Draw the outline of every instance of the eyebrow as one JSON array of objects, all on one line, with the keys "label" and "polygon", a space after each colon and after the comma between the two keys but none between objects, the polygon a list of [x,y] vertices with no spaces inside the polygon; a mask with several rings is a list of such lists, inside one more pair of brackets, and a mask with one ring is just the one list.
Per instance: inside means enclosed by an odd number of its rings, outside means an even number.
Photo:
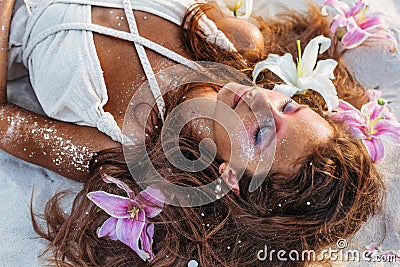
[{"label": "eyebrow", "polygon": [[295,109],[296,110],[292,113],[297,113],[298,112],[305,109],[310,108],[308,105],[301,104],[300,106],[299,104],[299,107]]}]

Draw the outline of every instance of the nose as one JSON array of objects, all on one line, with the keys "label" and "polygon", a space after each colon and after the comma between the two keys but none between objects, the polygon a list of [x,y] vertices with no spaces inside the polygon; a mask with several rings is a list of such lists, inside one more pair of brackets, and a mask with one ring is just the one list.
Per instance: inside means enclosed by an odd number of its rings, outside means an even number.
[{"label": "nose", "polygon": [[275,102],[276,102],[276,97],[273,91],[257,87],[256,86],[253,90],[246,95],[246,101],[257,119],[262,121],[266,118],[273,118],[275,123],[276,129],[277,131],[282,120],[281,114],[278,107]]},{"label": "nose", "polygon": [[268,97],[265,97],[265,89],[260,88],[258,87],[254,87],[251,91],[246,94],[245,99],[246,103],[248,104],[252,111],[258,113],[263,111],[272,109],[272,106]]}]

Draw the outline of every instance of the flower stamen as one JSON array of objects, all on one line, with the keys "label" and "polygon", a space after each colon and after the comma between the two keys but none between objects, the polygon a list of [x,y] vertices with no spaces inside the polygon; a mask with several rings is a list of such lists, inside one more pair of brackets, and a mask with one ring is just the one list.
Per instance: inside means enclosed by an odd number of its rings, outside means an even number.
[{"label": "flower stamen", "polygon": [[301,64],[302,56],[301,45],[300,40],[296,40],[297,47],[298,51],[297,66],[297,76],[300,77],[302,76],[303,72],[301,69],[300,64]]},{"label": "flower stamen", "polygon": [[137,220],[138,218],[138,214],[140,210],[140,208],[134,206],[127,210],[128,213],[131,213],[130,216],[131,219],[135,219],[135,216]]},{"label": "flower stamen", "polygon": [[385,117],[383,116],[379,117],[378,117],[371,121],[370,120],[369,127],[369,134],[372,135],[377,133],[377,132],[374,128],[375,124],[379,121],[385,119]]},{"label": "flower stamen", "polygon": [[359,22],[363,21],[366,17],[366,14],[369,8],[369,5],[366,5],[363,9],[361,14],[361,18],[360,18]]}]

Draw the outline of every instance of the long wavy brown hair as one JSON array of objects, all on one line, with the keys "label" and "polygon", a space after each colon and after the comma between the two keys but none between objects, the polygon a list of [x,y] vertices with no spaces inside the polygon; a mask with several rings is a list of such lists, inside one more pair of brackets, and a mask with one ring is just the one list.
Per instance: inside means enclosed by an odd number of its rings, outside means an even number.
[{"label": "long wavy brown hair", "polygon": [[[45,253],[48,261],[58,266],[185,266],[194,258],[202,266],[304,266],[305,260],[280,262],[274,257],[266,262],[258,259],[256,254],[266,246],[271,250],[299,251],[312,249],[317,252],[341,238],[352,236],[369,217],[378,212],[383,193],[383,184],[365,148],[361,142],[352,138],[332,121],[335,133],[327,143],[322,143],[304,152],[304,157],[297,161],[302,164],[301,172],[291,176],[280,173],[270,174],[259,189],[251,193],[242,189],[240,196],[231,192],[218,200],[200,207],[187,207],[165,206],[162,212],[153,219],[155,230],[153,250],[155,257],[151,262],[143,262],[129,247],[118,241],[97,237],[96,230],[108,216],[97,208],[86,196],[88,192],[102,190],[116,194],[124,194],[116,186],[104,183],[101,178],[102,172],[124,181],[137,193],[141,190],[134,181],[128,168],[121,148],[102,151],[92,161],[90,177],[76,197],[70,215],[64,214],[60,208],[60,200],[65,193],[56,194],[47,204],[44,216],[47,222],[47,229],[41,229],[32,216],[35,231],[51,242]],[[305,44],[317,35],[329,36],[329,24],[314,6],[307,13],[302,15],[289,10],[274,20],[257,19],[265,38],[265,52],[259,60],[264,59],[269,53],[282,54],[289,52],[295,57],[297,53],[296,39]],[[157,172],[170,182],[181,185],[194,186],[210,183],[219,176],[218,167],[220,163],[217,159],[205,170],[195,173],[189,173],[174,167],[167,159],[160,140],[160,128],[153,124],[146,145],[149,157]],[[183,38],[194,59],[220,62],[234,67],[249,75],[255,63],[238,54],[227,53],[206,42],[196,34],[198,16],[208,5],[193,8],[185,23],[190,26],[184,33]],[[334,81],[340,97],[360,107],[365,101],[364,88],[350,75],[338,52],[338,44],[334,42],[331,49],[319,57],[338,60]],[[187,159],[199,159],[198,145],[200,140],[188,133],[180,138],[180,149]],[[310,93],[295,98],[298,102],[308,104],[320,114],[326,108],[323,99],[317,94]],[[189,90],[194,90],[198,86],[186,86],[180,90],[166,96],[167,114],[182,101]],[[257,83],[270,90],[280,79],[267,71],[260,75]],[[240,181],[240,188],[247,188],[250,178],[245,175]],[[140,163],[141,155],[133,154],[133,159]],[[152,172],[140,172],[151,177]],[[159,120],[156,125],[162,126]]]}]

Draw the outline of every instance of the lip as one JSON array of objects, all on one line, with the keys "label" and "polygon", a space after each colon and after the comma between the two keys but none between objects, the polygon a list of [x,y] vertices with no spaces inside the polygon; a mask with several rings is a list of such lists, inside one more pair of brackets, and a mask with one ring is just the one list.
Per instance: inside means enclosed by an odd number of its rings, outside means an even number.
[{"label": "lip", "polygon": [[233,105],[232,109],[235,109],[239,103],[240,101],[247,92],[250,91],[250,88],[246,87],[244,87],[240,89],[236,92],[235,93],[234,102],[233,100]]}]

